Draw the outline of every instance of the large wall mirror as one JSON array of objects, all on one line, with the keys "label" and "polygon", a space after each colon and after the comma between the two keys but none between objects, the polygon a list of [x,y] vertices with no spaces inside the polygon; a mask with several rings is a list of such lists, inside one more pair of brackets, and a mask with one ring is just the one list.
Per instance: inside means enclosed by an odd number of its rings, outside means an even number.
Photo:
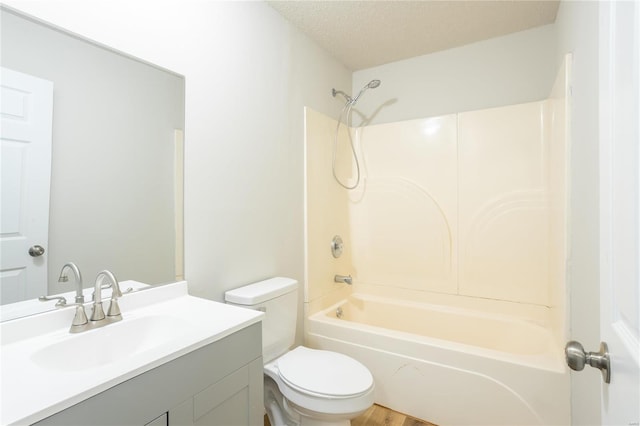
[{"label": "large wall mirror", "polygon": [[[73,262],[81,269],[85,287],[92,287],[97,273],[105,268],[112,271],[120,281],[134,280],[149,284],[172,282],[182,277],[182,130],[184,126],[184,97],[185,81],[183,76],[97,44],[3,6],[0,10],[3,123],[2,146],[2,254],[0,300],[2,305],[49,294],[72,291],[73,282],[57,282],[64,263]],[[47,167],[35,167],[24,158],[20,137],[11,134],[5,120],[24,120],[19,110],[24,107],[26,117],[34,98],[22,94],[29,92],[8,84],[11,75],[49,82],[52,88],[52,105],[50,129],[50,169],[47,195],[48,219],[34,219],[18,207],[29,178]],[[46,240],[42,243],[28,235],[38,220],[46,225]],[[43,271],[35,286],[26,283],[37,274],[30,272],[29,267]],[[27,252],[38,244],[45,252],[41,254]],[[16,258],[23,258],[24,267],[13,263]],[[8,104],[17,99],[16,107]]]}]

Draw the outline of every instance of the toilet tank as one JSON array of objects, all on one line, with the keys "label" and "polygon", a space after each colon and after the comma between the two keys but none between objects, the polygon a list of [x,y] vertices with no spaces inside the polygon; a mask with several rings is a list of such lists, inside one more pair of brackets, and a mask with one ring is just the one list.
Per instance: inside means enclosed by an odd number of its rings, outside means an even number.
[{"label": "toilet tank", "polygon": [[274,277],[225,292],[225,299],[226,303],[252,309],[264,311],[265,315],[262,321],[262,332],[263,362],[267,363],[288,351],[294,345],[296,329],[298,300],[297,293],[298,283],[295,279],[280,277]]}]

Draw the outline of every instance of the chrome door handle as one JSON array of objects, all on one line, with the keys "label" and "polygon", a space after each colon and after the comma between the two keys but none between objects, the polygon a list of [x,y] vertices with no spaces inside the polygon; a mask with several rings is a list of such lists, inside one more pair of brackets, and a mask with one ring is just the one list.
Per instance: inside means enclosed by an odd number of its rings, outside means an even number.
[{"label": "chrome door handle", "polygon": [[41,256],[45,253],[45,249],[41,246],[39,245],[35,245],[31,247],[30,247],[28,251],[29,255],[33,257],[37,257]]},{"label": "chrome door handle", "polygon": [[599,352],[586,352],[581,344],[576,341],[569,341],[565,347],[565,358],[567,363],[570,368],[576,371],[580,371],[583,370],[586,364],[601,370],[604,382],[606,383],[610,383],[611,373],[610,356],[609,358],[608,347],[605,342],[601,342]]}]

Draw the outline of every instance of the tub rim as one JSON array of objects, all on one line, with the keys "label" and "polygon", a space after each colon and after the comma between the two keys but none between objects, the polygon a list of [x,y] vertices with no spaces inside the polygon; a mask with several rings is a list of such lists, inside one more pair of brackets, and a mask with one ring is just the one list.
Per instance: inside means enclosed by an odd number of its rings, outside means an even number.
[{"label": "tub rim", "polygon": [[[363,332],[380,336],[385,340],[398,339],[417,345],[425,345],[432,346],[441,350],[448,350],[467,353],[512,364],[563,374],[567,372],[564,356],[563,348],[556,347],[553,331],[536,322],[502,314],[491,313],[462,308],[418,302],[401,300],[400,303],[376,296],[366,294],[352,293],[351,295],[336,302],[326,308],[306,316],[305,320],[306,324],[305,333],[320,336],[331,339],[340,340],[345,339],[327,333],[326,327],[336,327]],[[360,296],[370,299],[398,305],[407,304],[421,308],[434,306],[449,312],[465,311],[468,317],[470,312],[481,314],[487,318],[512,321],[521,323],[529,327],[533,326],[543,330],[547,335],[549,343],[547,350],[537,354],[523,354],[497,350],[474,345],[406,332],[337,318],[330,313],[339,307],[349,302],[348,298]],[[362,346],[374,348],[373,345],[354,342],[349,342]]]}]

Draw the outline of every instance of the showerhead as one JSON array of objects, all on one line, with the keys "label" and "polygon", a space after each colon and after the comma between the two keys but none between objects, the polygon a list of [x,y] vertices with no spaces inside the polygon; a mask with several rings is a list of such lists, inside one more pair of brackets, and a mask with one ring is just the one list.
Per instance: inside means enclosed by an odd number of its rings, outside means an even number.
[{"label": "showerhead", "polygon": [[368,89],[372,89],[376,88],[380,86],[381,82],[380,80],[376,79],[372,80],[363,87],[355,98],[352,98],[348,95],[342,91],[334,89],[333,87],[332,92],[333,98],[338,94],[344,96],[348,104],[354,105],[362,94]]},{"label": "showerhead", "polygon": [[374,79],[365,85],[358,94],[351,102],[353,106],[358,100],[363,93],[368,89],[372,89],[376,88],[380,86],[381,82],[380,80]]},{"label": "showerhead", "polygon": [[374,79],[368,83],[366,87],[371,89],[376,88],[379,86],[380,86],[381,82],[380,80]]}]

